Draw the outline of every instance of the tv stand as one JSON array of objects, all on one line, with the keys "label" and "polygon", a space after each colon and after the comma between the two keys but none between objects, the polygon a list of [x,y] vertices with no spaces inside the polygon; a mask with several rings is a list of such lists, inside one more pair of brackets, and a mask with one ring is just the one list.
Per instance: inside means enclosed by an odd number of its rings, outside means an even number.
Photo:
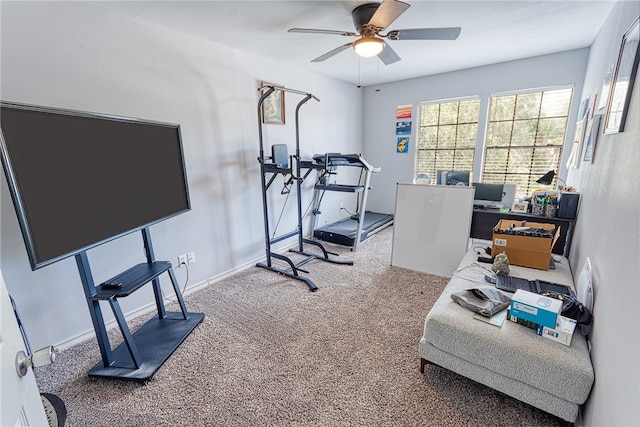
[{"label": "tv stand", "polygon": [[[126,380],[143,381],[149,380],[160,367],[204,318],[204,313],[188,313],[171,265],[168,261],[155,261],[149,229],[145,227],[142,231],[147,262],[139,264],[117,275],[105,282],[120,283],[118,287],[96,286],[93,280],[86,251],[76,254],[76,260],[83,285],[102,358],[102,362],[90,369],[88,375],[92,377],[114,378]],[[117,299],[128,296],[150,282],[152,283],[158,316],[151,319],[133,333],[129,329]],[[112,350],[108,337],[99,301],[107,301],[113,312],[124,341],[116,348]],[[163,301],[159,278],[163,273],[168,273],[180,307],[180,312],[166,312]]]}]

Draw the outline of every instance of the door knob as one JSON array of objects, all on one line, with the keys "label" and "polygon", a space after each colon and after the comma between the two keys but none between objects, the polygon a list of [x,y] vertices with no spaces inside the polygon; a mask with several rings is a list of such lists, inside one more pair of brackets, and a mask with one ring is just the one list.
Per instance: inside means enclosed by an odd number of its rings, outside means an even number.
[{"label": "door knob", "polygon": [[55,350],[53,346],[47,346],[37,351],[30,355],[21,350],[16,355],[16,369],[19,376],[24,377],[27,373],[29,367],[34,367],[43,366],[55,362]]}]

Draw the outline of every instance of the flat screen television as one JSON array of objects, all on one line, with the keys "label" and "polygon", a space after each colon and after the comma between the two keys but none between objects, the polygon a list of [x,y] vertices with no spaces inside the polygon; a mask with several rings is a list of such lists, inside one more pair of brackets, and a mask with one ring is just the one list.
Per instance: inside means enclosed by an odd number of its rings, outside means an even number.
[{"label": "flat screen television", "polygon": [[504,193],[504,184],[482,183],[472,183],[472,185],[475,189],[474,202],[474,206],[486,207],[497,204],[502,202],[503,197]]},{"label": "flat screen television", "polygon": [[37,269],[124,235],[190,210],[190,202],[179,125],[147,121],[130,118],[4,102],[0,102],[0,145],[3,166],[26,247],[32,270]]}]

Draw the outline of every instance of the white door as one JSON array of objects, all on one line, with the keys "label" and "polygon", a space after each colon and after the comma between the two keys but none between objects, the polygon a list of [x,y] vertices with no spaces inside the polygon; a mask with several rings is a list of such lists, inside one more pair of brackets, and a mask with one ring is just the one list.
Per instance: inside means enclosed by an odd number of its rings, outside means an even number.
[{"label": "white door", "polygon": [[16,356],[21,351],[26,352],[25,344],[19,329],[18,324],[5,285],[3,277],[0,270],[0,414],[0,426],[49,426],[44,410],[42,402],[32,369],[28,369],[25,376],[19,376],[16,366]]}]

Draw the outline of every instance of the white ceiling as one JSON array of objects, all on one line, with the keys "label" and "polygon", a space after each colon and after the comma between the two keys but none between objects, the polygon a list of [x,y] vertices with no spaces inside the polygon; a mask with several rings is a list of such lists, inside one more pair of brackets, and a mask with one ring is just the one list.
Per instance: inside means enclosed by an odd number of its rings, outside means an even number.
[{"label": "white ceiling", "polygon": [[403,60],[386,66],[376,58],[359,59],[352,49],[348,49],[321,63],[310,63],[313,58],[356,38],[334,35],[287,33],[291,27],[355,31],[350,12],[358,5],[371,2],[366,0],[354,1],[213,1],[202,1],[104,1],[88,3],[137,19],[207,39],[248,52],[264,56],[295,67],[300,67],[341,80],[365,86],[474,67],[590,46],[613,6],[616,0],[524,1],[505,0],[493,1],[476,0],[466,1],[405,0],[412,6],[387,29],[460,26],[463,30],[456,41],[387,41]]}]

